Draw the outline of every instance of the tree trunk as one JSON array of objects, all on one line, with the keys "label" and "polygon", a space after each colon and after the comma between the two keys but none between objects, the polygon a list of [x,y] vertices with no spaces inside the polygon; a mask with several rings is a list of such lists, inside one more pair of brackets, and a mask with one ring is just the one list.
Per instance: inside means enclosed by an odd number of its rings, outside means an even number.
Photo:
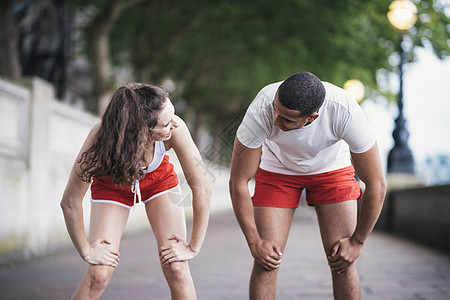
[{"label": "tree trunk", "polygon": [[193,139],[197,146],[201,143],[201,131],[203,124],[203,119],[202,114],[195,114],[194,112],[194,119],[192,133]]},{"label": "tree trunk", "polygon": [[109,41],[109,36],[112,28],[115,22],[124,10],[143,1],[144,0],[137,0],[133,1],[125,0],[114,0],[109,2],[101,12],[97,16],[94,20],[87,33],[90,59],[93,67],[94,83],[94,93],[97,103],[97,109],[99,113],[102,113],[108,104],[110,90],[112,86],[112,68],[110,56]]},{"label": "tree trunk", "polygon": [[0,2],[0,74],[5,75],[11,78],[16,79],[21,76],[21,68],[19,52],[19,31],[15,24],[13,16],[12,7],[14,0],[5,0]]}]

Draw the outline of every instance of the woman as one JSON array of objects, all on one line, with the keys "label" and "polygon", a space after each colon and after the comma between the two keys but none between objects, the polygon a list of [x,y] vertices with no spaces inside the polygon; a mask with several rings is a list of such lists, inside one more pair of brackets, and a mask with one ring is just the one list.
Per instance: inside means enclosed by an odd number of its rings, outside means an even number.
[{"label": "woman", "polygon": [[[174,107],[165,91],[155,86],[137,83],[124,86],[118,89],[113,96],[100,122],[93,127],[82,147],[71,172],[61,203],[68,232],[79,254],[88,264],[87,270],[72,299],[99,299],[106,288],[119,261],[119,245],[130,210],[136,203],[144,202],[146,212],[157,242],[162,270],[170,288],[172,299],[196,299],[196,294],[187,261],[194,258],[199,252],[204,239],[208,223],[211,192],[202,161],[199,153],[184,122],[174,114]],[[175,151],[192,192],[193,200],[193,225],[190,243],[186,244],[186,228],[183,208],[176,205],[171,201],[169,191],[178,185],[177,177],[165,151],[171,148]],[[88,239],[84,230],[82,200],[91,182],[91,217]]]}]

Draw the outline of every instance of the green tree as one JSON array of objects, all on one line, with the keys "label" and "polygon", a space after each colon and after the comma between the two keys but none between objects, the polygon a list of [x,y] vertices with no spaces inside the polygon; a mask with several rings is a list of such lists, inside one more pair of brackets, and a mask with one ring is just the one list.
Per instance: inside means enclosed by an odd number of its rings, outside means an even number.
[{"label": "green tree", "polygon": [[[297,71],[308,70],[318,75],[321,79],[341,85],[349,78],[358,78],[366,84],[372,97],[380,93],[377,88],[377,74],[379,70],[393,71],[394,67],[389,64],[389,57],[396,53],[399,36],[386,19],[388,4],[383,0],[360,1],[354,0],[333,1],[329,0],[293,0],[277,1],[273,0],[211,1],[200,0],[180,2],[167,0],[147,2],[135,7],[119,19],[112,35],[113,52],[117,62],[131,62],[137,80],[160,82],[167,76],[176,81],[179,88],[175,95],[185,100],[189,109],[194,110],[197,118],[211,127],[214,136],[244,110],[259,88],[270,82],[280,80]],[[449,50],[448,18],[441,7],[431,0],[417,2],[420,17],[411,35],[414,45],[421,46],[429,42],[440,59],[448,56]]]},{"label": "green tree", "polygon": [[93,95],[97,102],[96,111],[101,112],[106,107],[110,91],[113,84],[113,76],[111,60],[110,43],[110,33],[117,20],[126,9],[145,1],[146,0],[125,0],[97,1],[95,2],[83,0],[71,0],[70,3],[72,9],[77,10],[82,13],[93,11],[92,15],[84,28],[84,37],[86,40],[86,52],[92,66],[93,73],[94,95]]},{"label": "green tree", "polygon": [[[100,99],[114,85],[117,78],[114,67],[128,68],[132,74],[127,81],[142,81],[161,84],[166,77],[176,82],[177,88],[171,95],[175,103],[183,102],[194,119],[194,136],[200,126],[208,126],[214,138],[238,116],[242,114],[258,90],[265,84],[283,79],[295,72],[307,70],[316,74],[323,80],[342,85],[348,78],[357,78],[364,82],[371,98],[378,95],[377,78],[380,73],[389,73],[396,68],[389,64],[389,58],[396,53],[400,37],[388,22],[386,15],[389,3],[384,0],[343,0],[339,1],[325,0],[248,0],[234,1],[200,0],[181,1],[175,0],[123,0],[105,1],[69,0],[69,10],[84,21],[77,23],[81,32],[86,56],[90,57],[96,98]],[[444,1],[428,0],[415,0],[419,13],[419,20],[407,36],[412,46],[431,45],[437,57],[443,59],[449,55],[449,18],[445,13]],[[414,53],[411,46],[408,53]]]},{"label": "green tree", "polygon": [[14,21],[13,12],[13,6],[14,0],[7,0],[0,2],[0,74],[5,75],[13,79],[18,79],[21,75],[21,70],[19,48],[19,31]]}]

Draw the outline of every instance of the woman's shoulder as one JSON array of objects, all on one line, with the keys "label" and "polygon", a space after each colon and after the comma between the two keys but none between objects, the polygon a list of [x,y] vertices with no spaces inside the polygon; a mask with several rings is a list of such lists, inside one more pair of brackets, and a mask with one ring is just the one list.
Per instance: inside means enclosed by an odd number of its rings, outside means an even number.
[{"label": "woman's shoulder", "polygon": [[174,123],[178,126],[172,131],[172,135],[170,139],[166,141],[164,141],[164,145],[165,145],[167,150],[173,148],[174,144],[186,134],[186,129],[189,133],[189,130],[187,130],[187,126],[183,119],[177,115],[176,114],[173,118]]},{"label": "woman's shoulder", "polygon": [[174,121],[178,123],[179,124],[185,124],[184,120],[179,116],[178,115],[174,115]]},{"label": "woman's shoulder", "polygon": [[94,141],[101,127],[101,123],[100,121],[94,125],[90,130],[88,135],[86,139],[89,145],[90,144]]},{"label": "woman's shoulder", "polygon": [[177,115],[174,115],[174,122],[175,122],[177,126],[173,131],[173,136],[178,135],[185,135],[187,132],[189,135],[189,131],[187,126],[185,122],[182,118]]},{"label": "woman's shoulder", "polygon": [[191,136],[188,128],[185,122],[182,118],[177,115],[174,116],[174,121],[177,125],[177,127],[173,130],[172,135],[172,136],[169,140],[164,142],[166,149],[168,150],[172,148],[178,144],[183,144],[183,141],[186,141],[186,138],[190,138]]},{"label": "woman's shoulder", "polygon": [[95,136],[97,134],[101,127],[101,121],[97,122],[91,129],[89,135]]}]

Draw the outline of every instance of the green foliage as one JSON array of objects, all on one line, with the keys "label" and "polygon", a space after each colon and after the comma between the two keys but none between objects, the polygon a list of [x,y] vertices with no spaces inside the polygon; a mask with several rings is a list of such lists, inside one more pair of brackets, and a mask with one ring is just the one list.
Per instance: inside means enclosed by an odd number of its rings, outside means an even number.
[{"label": "green foliage", "polygon": [[[115,24],[110,39],[113,60],[115,64],[129,66],[135,74],[133,80],[160,83],[166,78],[170,78],[177,83],[177,90],[171,97],[185,100],[189,109],[206,116],[206,122],[226,124],[238,114],[243,112],[258,90],[269,83],[281,80],[298,71],[310,71],[323,80],[342,86],[348,78],[358,78],[365,84],[371,97],[380,93],[377,88],[377,75],[380,70],[392,71],[396,67],[390,65],[388,59],[397,51],[399,35],[388,22],[386,15],[389,3],[384,0],[315,0],[253,0],[225,1],[191,0],[187,1],[169,0],[149,0],[127,10]],[[442,59],[449,55],[449,19],[444,12],[444,8],[432,0],[417,1],[420,18],[409,35],[415,45],[431,44],[437,56]],[[97,9],[108,4],[104,1],[98,1]],[[87,1],[73,1],[86,5]]]},{"label": "green foliage", "polygon": [[[415,27],[415,31],[413,36],[414,44],[421,46],[429,43],[432,47],[434,52],[439,59],[442,59],[450,55],[450,17],[445,14],[445,9],[447,9],[447,13],[450,13],[450,8],[448,5],[448,1],[423,0],[417,3],[419,17]],[[444,5],[447,1],[447,6]]]}]

